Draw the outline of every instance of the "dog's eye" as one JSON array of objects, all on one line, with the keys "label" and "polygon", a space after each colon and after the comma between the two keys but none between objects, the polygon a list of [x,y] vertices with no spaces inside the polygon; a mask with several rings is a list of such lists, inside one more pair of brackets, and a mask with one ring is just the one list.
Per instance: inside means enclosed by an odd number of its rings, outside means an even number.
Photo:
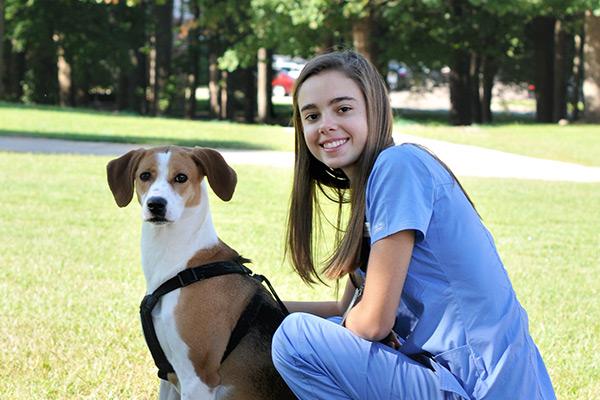
[{"label": "dog's eye", "polygon": [[141,181],[148,181],[151,177],[151,176],[150,172],[142,172],[139,177]]},{"label": "dog's eye", "polygon": [[187,181],[188,179],[188,178],[185,174],[179,173],[181,174],[176,175],[174,179],[176,183],[183,183]]}]

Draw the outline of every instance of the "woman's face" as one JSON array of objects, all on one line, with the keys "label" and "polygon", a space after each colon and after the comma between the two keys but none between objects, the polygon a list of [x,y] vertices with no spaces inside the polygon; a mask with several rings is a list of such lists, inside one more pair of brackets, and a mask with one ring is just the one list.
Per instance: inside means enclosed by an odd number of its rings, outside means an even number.
[{"label": "woman's face", "polygon": [[366,145],[368,129],[366,106],[363,94],[357,84],[340,71],[331,70],[320,73],[309,78],[299,88],[297,102],[301,118],[305,142],[312,155],[330,168],[341,169],[351,181],[355,174],[356,164]]}]

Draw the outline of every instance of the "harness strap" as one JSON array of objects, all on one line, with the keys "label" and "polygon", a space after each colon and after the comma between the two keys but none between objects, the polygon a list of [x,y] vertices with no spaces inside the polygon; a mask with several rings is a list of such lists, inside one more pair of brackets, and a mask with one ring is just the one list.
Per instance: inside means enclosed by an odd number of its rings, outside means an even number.
[{"label": "harness strap", "polygon": [[[183,270],[174,277],[164,283],[152,293],[145,296],[140,304],[140,316],[145,339],[157,368],[159,377],[166,381],[168,374],[174,373],[174,369],[167,359],[157,337],[152,318],[152,311],[162,296],[174,290],[187,286],[196,282],[218,276],[233,274],[246,275],[261,282],[266,282],[284,315],[290,314],[283,303],[279,298],[268,280],[263,275],[254,275],[250,269],[240,263],[248,261],[241,257],[237,260],[211,263],[201,266]],[[253,296],[251,301],[242,314],[235,327],[221,362],[223,362],[247,332],[252,323],[260,312],[261,304],[256,301],[258,293]]]},{"label": "harness strap", "polygon": [[286,316],[290,314],[289,311],[283,302],[279,297],[273,287],[269,280],[263,275],[253,274],[252,277],[261,283],[265,283],[267,286],[270,292],[271,293],[278,304],[281,310]]}]

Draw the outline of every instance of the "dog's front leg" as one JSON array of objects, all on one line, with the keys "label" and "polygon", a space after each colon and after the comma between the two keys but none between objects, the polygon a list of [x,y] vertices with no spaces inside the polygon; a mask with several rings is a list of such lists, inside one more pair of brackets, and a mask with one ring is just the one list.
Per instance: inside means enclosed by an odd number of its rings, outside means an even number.
[{"label": "dog's front leg", "polygon": [[167,381],[163,380],[162,379],[160,383],[159,396],[159,400],[180,400],[180,396],[175,385],[174,385]]}]

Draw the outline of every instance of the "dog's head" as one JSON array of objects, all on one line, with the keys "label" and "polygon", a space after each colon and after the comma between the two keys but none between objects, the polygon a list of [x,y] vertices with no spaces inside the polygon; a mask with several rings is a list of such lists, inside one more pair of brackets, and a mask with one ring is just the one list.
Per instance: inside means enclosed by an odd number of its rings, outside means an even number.
[{"label": "dog's head", "polygon": [[131,202],[134,190],[142,207],[142,216],[144,220],[156,224],[175,222],[180,218],[185,208],[199,205],[201,200],[201,182],[206,176],[210,186],[217,196],[225,201],[231,200],[237,181],[236,173],[217,151],[205,148],[161,147],[159,148],[133,150],[120,157],[109,162],[107,166],[108,183],[118,207],[125,207]]}]

